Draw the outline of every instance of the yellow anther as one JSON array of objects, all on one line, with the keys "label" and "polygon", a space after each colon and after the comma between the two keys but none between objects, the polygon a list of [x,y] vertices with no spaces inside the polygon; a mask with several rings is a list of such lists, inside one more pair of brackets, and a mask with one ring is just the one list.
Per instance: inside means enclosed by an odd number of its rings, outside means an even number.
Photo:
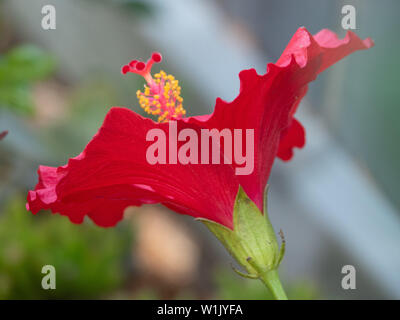
[{"label": "yellow anther", "polygon": [[164,122],[173,119],[178,119],[187,113],[183,108],[182,103],[183,99],[180,95],[181,89],[179,85],[179,81],[175,79],[173,75],[168,75],[163,71],[161,71],[154,75],[154,79],[150,76],[148,81],[148,85],[146,85],[142,93],[139,89],[136,93],[140,105],[143,109],[146,112],[153,115],[159,115],[158,120],[160,122]]}]

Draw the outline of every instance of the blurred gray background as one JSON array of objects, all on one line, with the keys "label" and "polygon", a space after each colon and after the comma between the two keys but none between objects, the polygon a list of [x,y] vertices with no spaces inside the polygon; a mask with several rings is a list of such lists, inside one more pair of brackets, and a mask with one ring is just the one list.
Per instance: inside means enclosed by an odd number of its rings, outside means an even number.
[{"label": "blurred gray background", "polygon": [[[152,51],[161,51],[164,57],[162,69],[175,75],[182,83],[185,108],[190,115],[212,112],[216,96],[231,101],[238,92],[239,83],[237,75],[241,69],[255,67],[259,73],[265,72],[267,62],[275,62],[298,27],[305,26],[312,34],[328,27],[343,37],[345,33],[341,26],[341,7],[347,3],[356,7],[356,32],[361,38],[370,37],[375,41],[374,49],[355,53],[325,72],[310,87],[309,93],[299,109],[298,117],[306,127],[308,144],[288,163],[276,162],[270,180],[269,212],[275,230],[282,229],[286,235],[287,249],[280,271],[284,284],[303,280],[317,289],[320,298],[347,299],[371,299],[400,298],[400,128],[398,124],[400,92],[398,88],[400,69],[399,54],[400,2],[393,0],[334,1],[296,0],[265,1],[205,0],[92,1],[88,0],[4,0],[2,4],[2,20],[7,37],[3,38],[3,47],[8,48],[14,43],[33,43],[53,55],[57,62],[55,74],[46,94],[35,98],[44,103],[37,105],[36,117],[27,118],[0,108],[0,128],[11,131],[1,144],[0,155],[5,171],[0,188],[0,203],[3,208],[12,195],[35,185],[35,171],[38,164],[61,165],[70,157],[79,153],[99,127],[106,112],[113,105],[124,105],[140,113],[135,93],[142,80],[120,75],[120,67],[134,58],[146,59]],[[202,254],[202,259],[218,260],[226,269],[231,259],[204,228],[187,217],[178,218],[208,246],[213,246],[211,256]],[[57,9],[57,30],[45,31],[41,28],[41,7],[52,3]],[[357,290],[343,290],[341,285],[343,265],[354,265],[357,272]],[[88,98],[85,90],[93,90]]]}]

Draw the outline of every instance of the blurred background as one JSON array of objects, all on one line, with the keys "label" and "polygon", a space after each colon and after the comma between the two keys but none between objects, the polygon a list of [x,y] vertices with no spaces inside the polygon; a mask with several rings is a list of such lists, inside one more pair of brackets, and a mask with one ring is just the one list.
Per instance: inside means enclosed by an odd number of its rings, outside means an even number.
[{"label": "blurred background", "polygon": [[[356,33],[363,38],[370,36],[377,44],[373,49],[353,54],[324,73],[313,83],[299,111],[299,118],[307,129],[307,145],[288,163],[276,162],[270,180],[269,213],[276,231],[282,229],[286,235],[287,251],[280,269],[281,277],[291,299],[400,299],[400,128],[399,124],[400,24],[400,2],[393,0],[378,1],[252,0],[33,0],[2,0],[0,4],[0,133],[7,130],[9,134],[0,141],[0,299],[94,298],[149,299],[266,299],[270,296],[260,282],[242,279],[230,269],[231,258],[203,225],[189,217],[177,215],[160,206],[127,209],[124,220],[115,228],[103,229],[86,220],[83,225],[74,225],[65,217],[44,212],[34,216],[25,210],[26,193],[37,183],[36,171],[39,164],[57,166],[65,164],[70,157],[78,155],[100,126],[108,109],[113,105],[125,106],[141,113],[134,92],[144,84],[140,77],[120,75],[120,67],[135,58],[145,59],[155,50],[163,53],[162,69],[181,80],[185,108],[190,115],[212,112],[216,96],[230,101],[237,95],[239,87],[238,72],[253,67],[264,74],[267,62],[275,62],[298,27],[305,26],[312,34],[329,27],[342,37],[346,34],[341,25],[343,5],[350,4],[356,8]],[[41,267],[48,264],[54,265],[57,272],[57,290],[41,289]],[[356,290],[343,290],[341,285],[343,265],[352,265],[357,269]],[[56,30],[42,30],[42,6],[49,4],[56,7]]]}]

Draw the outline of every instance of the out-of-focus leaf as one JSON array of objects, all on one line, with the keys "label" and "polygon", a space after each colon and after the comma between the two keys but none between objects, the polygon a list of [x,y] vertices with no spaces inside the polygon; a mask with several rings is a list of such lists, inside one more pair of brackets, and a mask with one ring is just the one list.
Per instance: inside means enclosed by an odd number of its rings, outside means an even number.
[{"label": "out-of-focus leaf", "polygon": [[55,64],[53,57],[36,47],[30,45],[26,45],[13,49],[4,55],[0,57],[0,106],[5,107],[24,114],[32,112],[33,108],[33,104],[31,94],[31,87],[34,83],[47,77],[53,72]]},{"label": "out-of-focus leaf", "polygon": [[[226,269],[222,270],[218,270],[215,277],[216,287],[216,298],[226,300],[236,299],[251,300],[273,300],[274,298],[271,294],[259,280],[254,280],[244,279],[239,277],[231,271]],[[312,300],[320,298],[318,291],[313,285],[308,282],[299,282],[295,283],[290,283],[289,285],[285,284],[285,289],[289,299],[304,300]]]},{"label": "out-of-focus leaf", "polygon": [[154,6],[150,3],[148,1],[142,0],[89,0],[97,3],[100,1],[102,1],[111,5],[120,7],[125,9],[125,8],[129,10],[129,12],[134,14],[138,16],[139,17],[145,17],[151,15],[153,12]]},{"label": "out-of-focus leaf", "polygon": [[[91,223],[85,223],[81,225],[73,225],[67,218],[43,212],[35,216],[26,211],[23,198],[18,197],[10,202],[0,217],[0,299],[39,299],[98,298],[107,296],[122,285],[126,276],[124,265],[125,254],[129,253],[130,239],[130,231],[122,226],[111,229],[105,229],[98,227]],[[42,275],[41,270],[44,265],[53,265],[56,270],[56,290],[43,290],[41,286]]]},{"label": "out-of-focus leaf", "polygon": [[133,0],[122,0],[124,1],[120,1],[121,5],[122,5],[138,16],[147,15],[151,15],[153,11],[153,7],[149,4],[143,1]]},{"label": "out-of-focus leaf", "polygon": [[0,85],[19,83],[27,83],[43,79],[51,73],[54,69],[55,64],[53,57],[42,50],[32,45],[25,45],[13,49],[0,58]]},{"label": "out-of-focus leaf", "polygon": [[25,83],[20,85],[8,85],[0,86],[0,100],[1,104],[4,108],[12,110],[19,113],[32,114],[34,105],[33,104],[32,95],[29,89]]}]

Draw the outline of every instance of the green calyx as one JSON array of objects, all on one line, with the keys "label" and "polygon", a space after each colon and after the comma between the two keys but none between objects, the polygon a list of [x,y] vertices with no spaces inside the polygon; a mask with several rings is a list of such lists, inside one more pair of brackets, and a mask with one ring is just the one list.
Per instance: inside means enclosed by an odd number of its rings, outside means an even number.
[{"label": "green calyx", "polygon": [[262,280],[272,292],[277,299],[286,299],[286,296],[280,283],[277,270],[284,254],[285,248],[285,242],[283,238],[283,234],[280,232],[282,239],[282,245],[280,249],[272,226],[268,218],[266,207],[266,197],[264,201],[265,204],[264,215],[250,199],[240,186],[235,201],[233,216],[233,230],[215,222],[205,219],[200,219],[217,238],[219,239],[229,252],[248,273],[246,274],[234,269],[240,275],[247,278]]}]

